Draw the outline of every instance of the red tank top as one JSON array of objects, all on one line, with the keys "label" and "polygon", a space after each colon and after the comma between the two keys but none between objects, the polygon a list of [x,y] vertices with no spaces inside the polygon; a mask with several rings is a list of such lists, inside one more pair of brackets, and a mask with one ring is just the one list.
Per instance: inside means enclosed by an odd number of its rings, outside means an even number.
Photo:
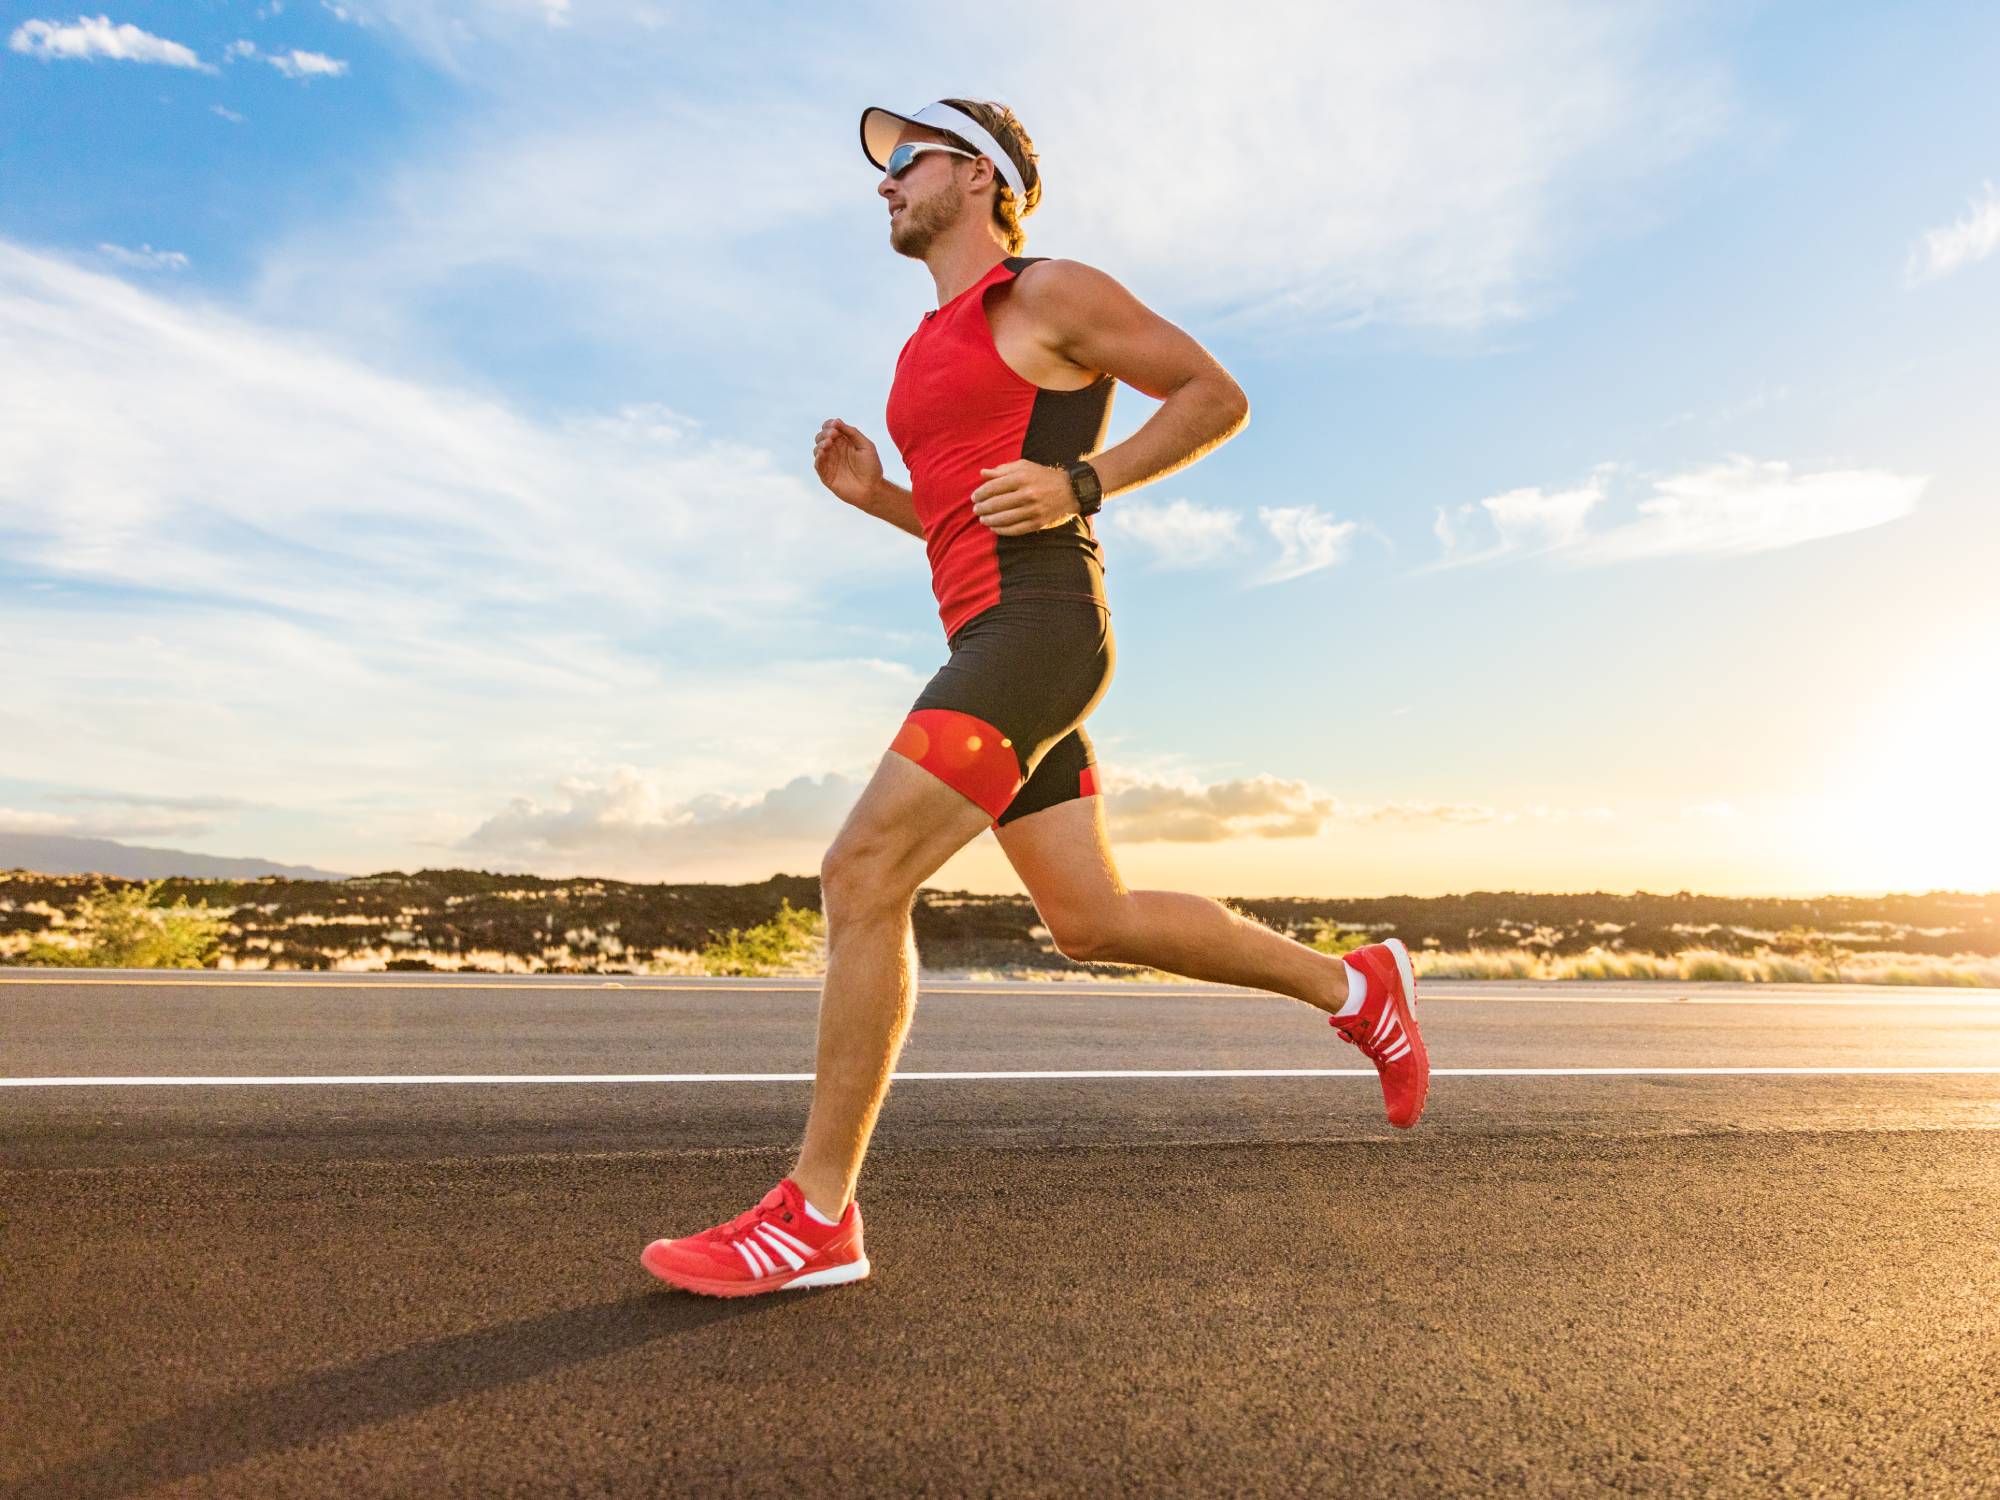
[{"label": "red tank top", "polygon": [[911,476],[915,511],[925,534],[934,591],[947,640],[975,615],[1006,598],[1038,596],[1090,599],[1106,607],[1102,553],[1089,518],[1073,514],[1059,525],[1019,536],[1001,535],[979,520],[971,508],[970,493],[986,481],[979,471],[1022,458],[1049,465],[1067,465],[1101,447],[1116,382],[1110,374],[1079,390],[1052,390],[1030,383],[1005,363],[995,347],[985,308],[986,292],[1042,257],[1008,257],[965,291],[924,317],[899,354],[886,412],[887,427]]}]

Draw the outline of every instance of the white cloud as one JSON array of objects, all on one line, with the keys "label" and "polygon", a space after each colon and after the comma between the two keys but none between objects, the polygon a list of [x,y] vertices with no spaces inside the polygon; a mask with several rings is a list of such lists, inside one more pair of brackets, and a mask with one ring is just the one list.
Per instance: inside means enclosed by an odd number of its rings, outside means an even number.
[{"label": "white cloud", "polygon": [[908,554],[801,475],[780,471],[764,453],[704,437],[697,424],[649,408],[538,423],[489,398],[417,384],[340,359],[217,310],[168,300],[0,241],[0,375],[35,396],[32,419],[0,427],[0,488],[17,541],[11,558],[65,576],[319,614],[340,614],[361,598],[392,600],[398,618],[433,619],[476,608],[536,609],[589,600],[588,615],[648,622],[743,619],[760,610],[807,607],[824,581],[901,570]]},{"label": "white cloud", "polygon": [[1349,544],[1359,525],[1354,522],[1336,522],[1329,515],[1309,505],[1286,507],[1259,507],[1258,517],[1281,547],[1281,555],[1252,581],[1262,585],[1289,580],[1333,565],[1343,560]]},{"label": "white cloud", "polygon": [[239,39],[226,46],[224,54],[225,62],[240,59],[262,59],[290,79],[342,76],[348,72],[348,63],[319,53],[296,50],[279,53],[265,53],[251,40]]},{"label": "white cloud", "polygon": [[1572,544],[1582,536],[1588,511],[1602,498],[1602,490],[1594,485],[1579,489],[1545,494],[1537,490],[1515,490],[1481,502],[1503,537],[1512,541],[1525,538],[1537,544],[1558,547]]},{"label": "white cloud", "polygon": [[1969,200],[1966,213],[1951,224],[1930,229],[1921,236],[1910,251],[1905,270],[1906,283],[1913,285],[1945,276],[1965,266],[1984,260],[2000,247],[2000,193],[1990,181],[1984,184],[1982,197]]},{"label": "white cloud", "polygon": [[73,24],[33,19],[20,24],[8,38],[11,50],[47,61],[110,59],[210,71],[216,70],[202,63],[196,53],[186,46],[148,33],[130,23],[113,25],[107,16],[81,17]]},{"label": "white cloud", "polygon": [[1610,808],[1567,809],[1534,804],[1518,809],[1502,809],[1484,803],[1399,800],[1376,803],[1351,801],[1318,791],[1305,782],[1266,775],[1208,783],[1188,772],[1128,774],[1109,763],[1099,769],[1108,829],[1114,842],[1217,842],[1241,838],[1291,838],[1316,836],[1333,824],[1365,825],[1384,824],[1455,826],[1514,823],[1525,817],[1539,821],[1600,820],[1615,816]]},{"label": "white cloud", "polygon": [[[1022,69],[995,86],[1035,134],[1048,186],[1030,228],[1029,253],[1078,249],[1182,321],[1244,320],[1281,339],[1370,319],[1465,326],[1519,315],[1591,240],[1658,211],[1644,187],[1718,134],[1730,111],[1718,69],[1681,41],[1664,5],[1525,0],[1453,6],[1237,4],[1221,31],[1206,3],[1078,5],[1030,0],[1011,22],[1047,56],[1120,57],[1120,67],[1073,78],[1058,69]],[[554,304],[575,336],[775,369],[801,366],[800,348],[893,359],[875,318],[909,268],[892,267],[873,179],[852,141],[861,104],[896,100],[964,42],[960,15],[877,5],[787,17],[787,46],[773,53],[755,27],[698,36],[663,6],[581,7],[558,32],[540,1],[350,0],[345,10],[398,28],[413,47],[464,81],[471,108],[382,173],[373,199],[342,220],[303,224],[268,251],[258,289],[268,307],[307,310],[382,347],[488,276]],[[698,260],[700,278],[661,274]]]},{"label": "white cloud", "polygon": [[586,872],[666,878],[668,872],[690,872],[713,867],[718,859],[763,853],[777,861],[810,859],[830,841],[862,790],[862,780],[837,773],[796,777],[779,787],[751,796],[706,794],[675,801],[639,770],[630,766],[564,779],[549,804],[518,796],[461,841],[458,848],[470,853],[503,855],[523,866],[546,872]]},{"label": "white cloud", "polygon": [[288,78],[298,79],[341,76],[348,72],[348,64],[344,61],[331,58],[323,54],[294,49],[290,52],[267,54],[264,59]]},{"label": "white cloud", "polygon": [[[566,778],[548,803],[517,796],[461,842],[463,851],[502,856],[543,872],[585,870],[660,878],[665,870],[699,870],[722,856],[755,847],[781,862],[817,859],[859,796],[866,777],[839,773],[799,777],[761,794],[733,797],[705,795],[675,801],[633,767]],[[1112,837],[1120,842],[1211,842],[1244,837],[1277,838],[1312,836],[1334,814],[1335,799],[1314,793],[1302,783],[1265,776],[1209,783],[1125,777],[1109,766],[1101,768],[1105,812]]]},{"label": "white cloud", "polygon": [[[1449,508],[1439,507],[1433,529],[1446,553],[1462,563],[1519,551],[1540,551],[1572,545],[1582,538],[1588,512],[1605,498],[1605,470],[1603,466],[1587,485],[1548,493],[1539,488],[1523,488]],[[1486,551],[1469,553],[1471,522],[1482,513],[1491,524],[1497,539]]]},{"label": "white cloud", "polygon": [[[431,64],[451,73],[464,73],[471,58],[483,55],[477,70],[486,72],[489,57],[513,54],[525,63],[548,38],[548,32],[568,30],[576,19],[571,0],[321,0],[322,8],[339,21],[359,27],[387,26],[397,31]],[[635,31],[649,33],[685,25],[686,17],[659,0],[623,0],[619,3],[586,6],[586,36],[594,43],[620,40]]]},{"label": "white cloud", "polygon": [[[266,247],[252,290],[253,305],[274,321],[310,321],[350,346],[432,358],[464,335],[464,310],[506,287],[506,307],[533,306],[536,318],[584,347],[630,351],[664,380],[707,366],[728,384],[755,370],[761,404],[821,405],[830,386],[889,367],[925,292],[881,245],[867,280],[850,277],[826,231],[828,214],[867,203],[867,167],[854,181],[849,139],[814,104],[768,92],[753,111],[741,103],[710,105],[686,91],[662,93],[656,80],[551,90],[545,78],[524,96],[477,102],[469,115],[385,167],[375,197],[329,221],[302,220]],[[546,43],[560,53],[566,32]],[[803,431],[830,413],[817,409]]]},{"label": "white cloud", "polygon": [[73,833],[76,820],[68,815],[0,807],[0,833],[40,835]]},{"label": "white cloud", "polygon": [[0,833],[31,834],[59,834],[80,837],[121,838],[197,837],[209,831],[215,821],[205,814],[241,806],[227,799],[149,799],[108,794],[100,797],[84,795],[58,796],[57,801],[108,804],[101,809],[83,815],[0,808]]},{"label": "white cloud", "polygon": [[210,108],[211,112],[228,121],[235,124],[244,123],[245,116],[220,104],[212,104]]},{"label": "white cloud", "polygon": [[[0,384],[18,398],[0,433],[0,541],[16,574],[63,589],[0,596],[9,683],[0,712],[11,777],[54,784],[157,785],[323,811],[344,837],[372,836],[360,862],[408,847],[412,826],[457,817],[456,838],[512,790],[573,766],[631,757],[680,797],[773,785],[800,764],[849,765],[879,753],[926,672],[880,658],[881,637],[848,624],[829,598],[922,569],[921,553],[820,490],[800,456],[795,474],[672,413],[639,406],[608,415],[536,419],[479,393],[426,385],[335,356],[306,339],[0,242]],[[334,812],[354,797],[367,802],[366,818]]]},{"label": "white cloud", "polygon": [[[1146,555],[1155,570],[1194,569],[1239,558],[1247,548],[1239,512],[1178,498],[1161,501],[1135,500],[1107,509],[1102,525],[1120,544],[1133,543]],[[1257,519],[1279,546],[1279,556],[1251,575],[1251,587],[1293,579],[1343,562],[1360,524],[1336,520],[1314,506],[1259,507]]]},{"label": "white cloud", "polygon": [[183,252],[156,250],[147,243],[135,250],[109,243],[101,243],[97,246],[98,252],[117,264],[133,269],[181,271],[189,267],[189,259]]},{"label": "white cloud", "polygon": [[1377,319],[1472,325],[1518,314],[1538,285],[1619,212],[1621,194],[1715,137],[1728,113],[1725,88],[1711,66],[1678,58],[1659,5],[1597,6],[1549,0],[1419,7],[1388,1],[1311,6],[1253,0],[1231,6],[1223,28],[1209,3],[1079,6],[1042,0],[1022,20],[1032,35],[1053,31],[1051,55],[1119,57],[1111,75],[1046,74],[1025,118],[1049,158],[1049,226],[1067,241],[1089,244],[1179,300],[1218,301],[1215,265],[1229,265],[1227,307],[1284,335],[1318,323]]},{"label": "white cloud", "polygon": [[[1795,475],[1788,464],[1732,455],[1727,460],[1658,479],[1636,506],[1637,518],[1590,531],[1585,523],[1590,512],[1606,499],[1609,466],[1602,466],[1587,485],[1564,491],[1516,490],[1475,503],[1439,509],[1434,529],[1444,550],[1441,558],[1414,571],[1422,572],[1513,555],[1548,555],[1565,564],[1586,565],[1640,558],[1691,555],[1740,555],[1776,549],[1886,524],[1913,511],[1928,478],[1874,470],[1837,470]],[[1482,510],[1491,522],[1494,542],[1481,548],[1469,524]]]},{"label": "white cloud", "polygon": [[1165,570],[1195,568],[1211,565],[1241,550],[1243,543],[1240,533],[1241,517],[1237,512],[1176,497],[1167,501],[1136,498],[1107,507],[1099,522],[1110,532],[1150,554],[1153,567]]},{"label": "white cloud", "polygon": [[1102,767],[1104,810],[1110,835],[1116,842],[1213,842],[1242,837],[1284,838],[1314,836],[1334,811],[1335,799],[1315,793],[1304,783],[1265,775],[1212,783],[1125,779],[1112,767]]},{"label": "white cloud", "polygon": [[[672,796],[637,767],[623,766],[567,776],[546,800],[517,795],[454,846],[460,852],[547,874],[594,873],[624,878],[663,879],[713,868],[720,859],[743,857],[756,868],[813,866],[866,784],[865,770],[798,776],[770,790],[741,796]],[[1132,772],[1101,762],[1099,772],[1107,828],[1114,843],[1220,843],[1233,840],[1316,837],[1335,823],[1445,826],[1610,818],[1608,808],[1568,809],[1539,805],[1505,810],[1478,803],[1348,802],[1298,781],[1267,775],[1207,781],[1187,772]]]},{"label": "white cloud", "polygon": [[1734,455],[1722,462],[1658,480],[1652,495],[1637,504],[1639,518],[1564,547],[1568,561],[1594,563],[1641,557],[1697,554],[1739,555],[1792,546],[1819,538],[1850,533],[1885,524],[1912,512],[1928,478],[1879,471],[1841,470],[1795,475],[1787,464]]}]

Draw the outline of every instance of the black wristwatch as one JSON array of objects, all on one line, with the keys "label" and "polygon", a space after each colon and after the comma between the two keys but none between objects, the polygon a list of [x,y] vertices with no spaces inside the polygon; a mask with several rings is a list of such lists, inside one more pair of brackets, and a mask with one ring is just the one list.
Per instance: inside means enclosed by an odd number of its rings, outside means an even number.
[{"label": "black wristwatch", "polygon": [[1102,500],[1101,484],[1098,475],[1090,463],[1086,461],[1076,461],[1066,466],[1073,495],[1078,503],[1078,513],[1083,516],[1093,515],[1101,508]]}]

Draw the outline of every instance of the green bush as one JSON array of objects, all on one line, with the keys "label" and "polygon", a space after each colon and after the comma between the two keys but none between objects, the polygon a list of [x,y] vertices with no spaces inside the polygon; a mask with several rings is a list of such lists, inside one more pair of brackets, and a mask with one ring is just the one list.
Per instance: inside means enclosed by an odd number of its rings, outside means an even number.
[{"label": "green bush", "polygon": [[824,922],[821,912],[792,907],[788,898],[782,898],[780,910],[772,919],[747,929],[730,928],[726,937],[706,945],[701,952],[702,969],[710,975],[756,977],[795,972],[811,962],[823,944]]},{"label": "green bush", "polygon": [[1334,919],[1314,918],[1310,935],[1306,940],[1307,945],[1318,951],[1339,956],[1376,941],[1365,931],[1342,928]]},{"label": "green bush", "polygon": [[170,906],[156,903],[161,880],[111,889],[101,885],[81,899],[66,928],[79,941],[73,945],[42,938],[31,944],[22,957],[29,965],[129,968],[200,968],[213,964],[228,919],[204,906],[190,906],[183,896]]}]

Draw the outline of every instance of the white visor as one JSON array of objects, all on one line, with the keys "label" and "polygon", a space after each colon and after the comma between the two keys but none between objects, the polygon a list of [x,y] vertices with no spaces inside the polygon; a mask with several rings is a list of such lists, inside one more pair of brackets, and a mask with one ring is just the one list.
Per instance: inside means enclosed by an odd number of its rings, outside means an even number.
[{"label": "white visor", "polygon": [[860,124],[861,140],[866,158],[879,169],[886,170],[886,159],[895,146],[903,124],[911,123],[956,134],[991,160],[997,172],[1013,190],[1017,201],[1025,205],[1026,193],[1018,168],[996,139],[969,115],[943,102],[934,102],[907,116],[877,106],[864,110]]}]

